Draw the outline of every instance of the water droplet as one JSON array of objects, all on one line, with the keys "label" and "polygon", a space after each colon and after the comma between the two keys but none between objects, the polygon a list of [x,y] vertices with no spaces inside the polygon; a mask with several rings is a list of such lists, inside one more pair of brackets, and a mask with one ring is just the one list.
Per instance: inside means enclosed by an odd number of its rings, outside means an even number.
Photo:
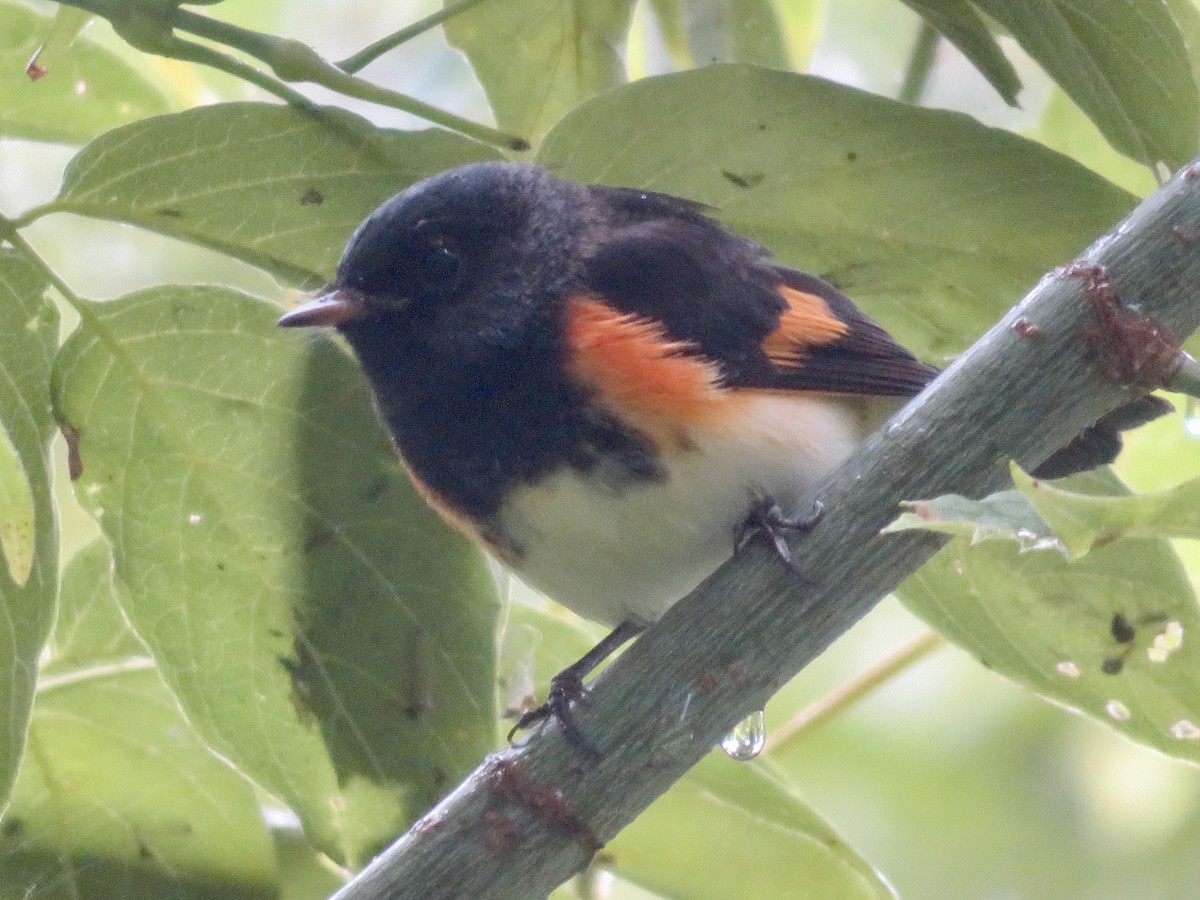
[{"label": "water droplet", "polygon": [[1184,414],[1184,424],[1185,432],[1190,436],[1194,438],[1200,439],[1200,401],[1192,397],[1188,397],[1185,407]]},{"label": "water droplet", "polygon": [[734,761],[750,761],[760,754],[765,744],[765,720],[763,710],[758,710],[739,722],[721,741],[722,750]]},{"label": "water droplet", "polygon": [[202,520],[202,516],[197,513],[193,513],[188,515],[187,520],[189,524],[199,524]]},{"label": "water droplet", "polygon": [[615,884],[615,875],[611,871],[592,867],[578,877],[582,881],[577,881],[577,887],[583,888],[579,895],[589,900],[605,900],[612,895]]},{"label": "water droplet", "polygon": [[1128,707],[1120,701],[1115,699],[1110,699],[1105,706],[1105,710],[1112,719],[1119,722],[1128,721],[1131,717],[1131,713]]},{"label": "water droplet", "polygon": [[1072,661],[1061,661],[1056,666],[1057,671],[1061,674],[1073,678],[1077,678],[1081,676],[1081,671],[1078,665]]},{"label": "water droplet", "polygon": [[1180,622],[1172,620],[1165,626],[1163,630],[1154,637],[1152,644],[1147,650],[1147,656],[1151,662],[1160,663],[1164,662],[1177,650],[1182,646],[1183,634],[1183,628]]},{"label": "water droplet", "polygon": [[1057,550],[1065,554],[1065,547],[1054,534],[1040,535],[1034,530],[1023,527],[1014,531],[1014,536],[1019,543],[1019,552],[1023,553],[1032,551],[1051,550]]},{"label": "water droplet", "polygon": [[1173,724],[1170,729],[1170,733],[1177,739],[1184,740],[1196,740],[1200,739],[1200,727],[1186,719],[1182,719]]}]

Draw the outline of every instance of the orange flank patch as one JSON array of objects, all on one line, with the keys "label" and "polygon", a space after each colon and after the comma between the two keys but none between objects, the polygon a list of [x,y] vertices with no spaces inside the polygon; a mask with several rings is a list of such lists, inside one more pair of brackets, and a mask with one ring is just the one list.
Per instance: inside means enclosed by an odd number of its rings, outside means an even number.
[{"label": "orange flank patch", "polygon": [[802,365],[809,347],[826,345],[848,334],[849,326],[833,314],[825,300],[818,296],[783,285],[777,290],[789,305],[781,315],[777,328],[767,336],[762,345],[764,352],[775,365],[784,368],[794,368]]},{"label": "orange flank patch", "polygon": [[719,369],[714,363],[697,355],[693,344],[670,339],[659,324],[647,318],[621,312],[596,299],[582,296],[569,299],[566,332],[573,370],[583,384],[595,391],[597,401],[609,412],[648,435],[657,445],[686,442],[689,428],[717,422],[727,414],[729,395],[721,390]]}]

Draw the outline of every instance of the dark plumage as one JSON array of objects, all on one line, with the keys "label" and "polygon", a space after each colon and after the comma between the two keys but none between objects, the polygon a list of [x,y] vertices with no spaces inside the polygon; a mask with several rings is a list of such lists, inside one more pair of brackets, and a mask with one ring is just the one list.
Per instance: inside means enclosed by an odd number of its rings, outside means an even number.
[{"label": "dark plumage", "polygon": [[[446,518],[488,546],[529,581],[585,616],[619,626],[605,652],[657,617],[729,556],[747,518],[788,527],[820,480],[892,411],[938,375],[821,279],[776,264],[764,248],[724,228],[700,204],[656,193],[575,183],[530,165],[486,162],[456,169],[418,183],[380,206],[352,236],[327,295],[281,319],[284,325],[335,325],[348,339],[373,387],[380,412],[416,482]],[[1168,407],[1154,398],[1139,398],[1094,425],[1036,472],[1046,478],[1110,462],[1120,449],[1119,431],[1155,417]],[[562,716],[595,654],[556,680],[554,711]]]},{"label": "dark plumage", "polygon": [[[836,289],[812,275],[778,266],[764,249],[711,219],[704,205],[658,193],[573,183],[532,165],[487,163],[459,167],[415,185],[380,206],[351,237],[332,288],[352,293],[363,304],[366,315],[340,325],[361,360],[403,456],[430,488],[478,515],[490,514],[511,484],[536,480],[565,458],[586,469],[599,451],[628,455],[632,473],[654,476],[638,437],[610,419],[585,409],[580,389],[561,380],[562,298],[575,295],[600,296],[615,309],[661,322],[666,334],[719,366],[724,387],[908,396],[919,392],[938,371],[914,358]],[[804,366],[783,369],[766,357],[762,344],[786,308],[779,285],[819,296],[850,329],[843,338],[808,350]],[[1116,419],[1103,420],[1038,471],[1045,478],[1110,462],[1121,448]],[[1166,410],[1162,400],[1137,401],[1135,425]]]}]

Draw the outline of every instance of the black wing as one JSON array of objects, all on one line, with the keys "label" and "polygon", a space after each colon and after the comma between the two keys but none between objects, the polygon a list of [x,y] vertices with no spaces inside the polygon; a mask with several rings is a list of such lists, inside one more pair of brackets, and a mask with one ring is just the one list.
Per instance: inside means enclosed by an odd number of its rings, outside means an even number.
[{"label": "black wing", "polygon": [[[670,338],[690,344],[695,353],[719,365],[725,387],[870,395],[913,396],[937,376],[939,370],[918,360],[834,287],[812,275],[775,264],[760,245],[736,235],[706,215],[706,206],[666,195],[623,189],[596,187],[593,196],[600,208],[607,209],[607,222],[586,266],[584,289],[620,311],[660,322]],[[1121,447],[1120,433],[1170,412],[1171,404],[1150,394],[1133,398],[1083,432],[1034,471],[1038,477],[1056,478],[1113,461]]]},{"label": "black wing", "polygon": [[704,214],[705,207],[665,195],[612,188],[594,188],[595,198],[609,209],[607,225],[588,259],[584,288],[618,310],[661,322],[670,338],[687,343],[721,367],[725,387],[904,396],[915,394],[937,374],[937,370],[920,362],[830,285],[813,276],[776,265],[761,246],[737,235]]}]

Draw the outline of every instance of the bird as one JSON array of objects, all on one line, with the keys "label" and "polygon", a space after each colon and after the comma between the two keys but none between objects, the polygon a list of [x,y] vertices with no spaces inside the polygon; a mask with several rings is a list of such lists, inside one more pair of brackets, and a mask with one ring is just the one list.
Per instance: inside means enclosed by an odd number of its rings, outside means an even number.
[{"label": "bird", "polygon": [[[813,527],[822,509],[810,499],[815,488],[854,448],[940,373],[908,351],[827,281],[777,262],[766,248],[723,225],[706,204],[644,189],[579,183],[532,163],[484,162],[454,168],[413,184],[375,209],[350,237],[331,284],[315,299],[283,315],[281,327],[334,327],[350,345],[373,391],[376,409],[417,489],[438,513],[532,587],[612,631],[592,651],[552,679],[547,701],[522,715],[509,736],[550,716],[559,720],[571,738],[587,746],[572,713],[588,674],[755,537],[766,536],[790,564],[785,535]],[[1034,471],[1040,477],[1056,477],[1111,462],[1121,448],[1120,432],[1166,412],[1166,402],[1144,394],[1102,419]]]}]

